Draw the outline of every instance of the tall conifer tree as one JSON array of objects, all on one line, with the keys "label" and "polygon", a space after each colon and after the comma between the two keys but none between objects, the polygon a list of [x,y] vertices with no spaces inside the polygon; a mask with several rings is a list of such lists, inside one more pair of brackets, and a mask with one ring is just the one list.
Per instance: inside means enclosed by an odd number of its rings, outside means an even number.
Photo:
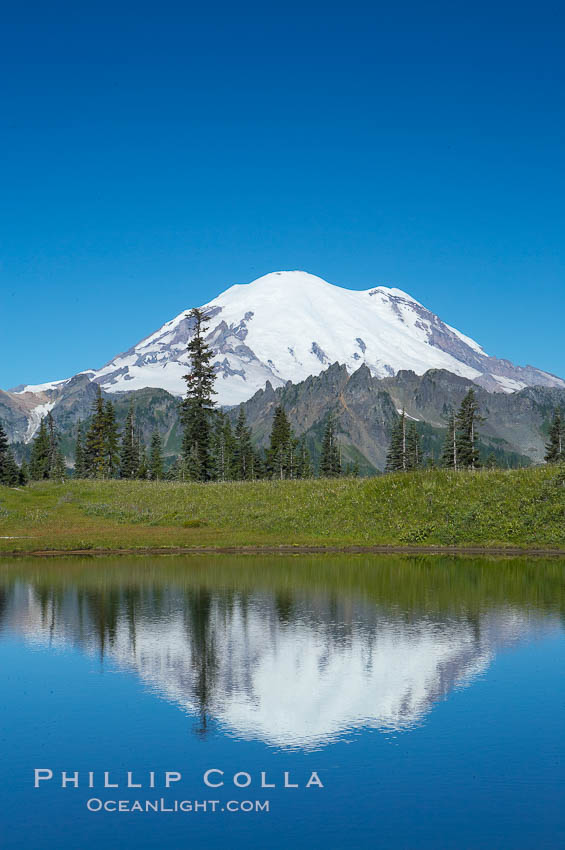
[{"label": "tall conifer tree", "polygon": [[8,449],[4,459],[3,468],[1,472],[0,483],[10,487],[15,487],[21,483],[20,478],[20,471],[12,453],[11,449]]},{"label": "tall conifer tree", "polygon": [[470,388],[462,401],[456,418],[458,466],[463,468],[476,469],[480,466],[479,462],[478,439],[478,424],[485,420],[479,413],[479,405],[476,399],[475,390]]},{"label": "tall conifer tree", "polygon": [[546,445],[545,460],[547,464],[554,464],[565,460],[565,424],[558,409],[555,409],[549,432],[549,438]]},{"label": "tall conifer tree", "polygon": [[53,477],[53,473],[57,462],[57,457],[59,444],[59,440],[54,421],[51,412],[49,411],[46,418],[47,420],[48,446],[49,444],[48,453],[49,478]]},{"label": "tall conifer tree", "polygon": [[58,448],[55,454],[54,462],[52,467],[50,470],[50,479],[57,480],[62,482],[65,480],[67,472],[64,457],[61,450]]},{"label": "tall conifer tree", "polygon": [[213,474],[214,480],[223,481],[231,480],[234,475],[233,465],[234,457],[234,438],[231,426],[230,420],[223,411],[219,410],[215,412],[214,418],[212,442]]},{"label": "tall conifer tree", "polygon": [[34,480],[42,480],[49,478],[49,470],[50,452],[49,437],[45,419],[42,419],[38,430],[32,444],[30,464],[30,477]]},{"label": "tall conifer tree", "polygon": [[187,459],[183,459],[183,470],[188,480],[193,481],[202,481],[206,480],[204,476],[203,467],[198,444],[199,443],[193,442],[190,448]]},{"label": "tall conifer tree", "polygon": [[90,425],[86,434],[84,458],[87,475],[92,478],[105,478],[107,474],[106,428],[106,414],[100,386],[96,387],[96,397],[93,404],[93,413]]},{"label": "tall conifer tree", "polygon": [[2,464],[3,460],[6,455],[8,451],[9,444],[7,435],[4,429],[1,420],[0,422],[0,465]]},{"label": "tall conifer tree", "polygon": [[19,474],[19,483],[22,487],[29,483],[29,467],[24,457],[21,463]]},{"label": "tall conifer tree", "polygon": [[187,393],[182,405],[182,421],[184,430],[182,448],[183,456],[190,475],[195,480],[209,480],[213,474],[213,460],[211,454],[213,397],[216,393],[214,386],[216,376],[211,361],[214,354],[205,339],[207,327],[205,313],[196,307],[188,314],[194,325],[193,335],[188,345],[188,352],[191,364],[189,373],[183,376],[187,383]]},{"label": "tall conifer tree", "polygon": [[149,475],[152,480],[161,480],[164,476],[162,450],[162,443],[161,438],[158,432],[154,431],[151,438],[149,464]]},{"label": "tall conifer tree", "polygon": [[60,446],[60,438],[55,426],[51,412],[48,412],[47,417],[48,453],[48,479],[63,480],[66,476],[66,467],[63,455]]},{"label": "tall conifer tree", "polygon": [[9,449],[8,437],[0,421],[0,484],[6,485],[8,477],[9,457],[10,450]]},{"label": "tall conifer tree", "polygon": [[313,468],[310,454],[303,436],[298,443],[296,454],[297,462],[297,477],[301,479],[307,479],[313,477]]},{"label": "tall conifer tree", "polygon": [[254,476],[254,454],[251,439],[251,432],[246,423],[245,411],[241,404],[234,433],[233,469],[236,480],[251,480]]},{"label": "tall conifer tree", "polygon": [[386,460],[386,472],[401,471],[406,471],[409,467],[407,436],[407,423],[404,409],[392,429],[390,442]]},{"label": "tall conifer tree", "polygon": [[266,462],[269,477],[281,479],[295,477],[296,457],[295,459],[296,442],[289,421],[283,408],[279,405],[275,410],[273,424],[270,437],[270,444],[266,452]]},{"label": "tall conifer tree", "polygon": [[451,413],[448,420],[447,427],[447,431],[443,447],[441,459],[441,465],[446,468],[458,469],[457,434],[457,428],[455,419],[455,415]]},{"label": "tall conifer tree", "polygon": [[75,454],[74,477],[78,479],[85,478],[84,440],[84,436],[82,423],[79,419],[77,426],[77,434],[75,446]]},{"label": "tall conifer tree", "polygon": [[140,459],[139,454],[139,441],[137,437],[135,421],[134,403],[132,398],[130,403],[122,436],[120,451],[120,461],[119,474],[121,478],[128,479],[136,478],[138,472]]},{"label": "tall conifer tree", "polygon": [[146,446],[138,441],[139,453],[139,465],[137,471],[137,478],[141,480],[147,480],[149,473],[149,465]]},{"label": "tall conifer tree", "polygon": [[119,475],[120,463],[119,434],[116,418],[114,404],[108,400],[104,407],[104,433],[105,455],[105,475],[110,478],[115,478]]},{"label": "tall conifer tree", "polygon": [[16,486],[20,483],[20,471],[16,463],[10,447],[6,433],[0,422],[0,485],[9,486]]},{"label": "tall conifer tree", "polygon": [[407,427],[406,438],[407,469],[417,469],[421,467],[422,463],[422,454],[421,439],[415,423],[411,422]]},{"label": "tall conifer tree", "polygon": [[266,474],[265,469],[264,459],[259,451],[254,447],[252,454],[251,461],[251,479],[256,480],[264,478]]},{"label": "tall conifer tree", "polygon": [[321,477],[338,477],[341,473],[341,468],[340,453],[335,433],[335,422],[333,416],[330,414],[327,419],[323,438],[320,458],[319,471]]}]

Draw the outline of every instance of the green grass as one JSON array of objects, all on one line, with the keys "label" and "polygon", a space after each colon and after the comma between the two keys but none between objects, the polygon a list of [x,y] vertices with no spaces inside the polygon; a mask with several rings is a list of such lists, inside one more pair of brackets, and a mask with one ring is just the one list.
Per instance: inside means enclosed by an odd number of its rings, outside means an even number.
[{"label": "green grass", "polygon": [[0,537],[13,539],[0,539],[0,551],[30,551],[42,549],[72,549],[271,545],[423,545],[565,547],[565,486],[556,468],[544,468],[457,473],[436,470],[366,479],[352,479],[199,484],[184,484],[168,482],[72,481],[62,484],[43,482],[18,491],[0,487]]}]

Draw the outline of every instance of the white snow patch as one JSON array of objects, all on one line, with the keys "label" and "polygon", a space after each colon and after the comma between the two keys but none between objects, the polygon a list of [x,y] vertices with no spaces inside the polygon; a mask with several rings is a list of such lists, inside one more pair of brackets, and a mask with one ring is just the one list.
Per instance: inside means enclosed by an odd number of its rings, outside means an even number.
[{"label": "white snow patch", "polygon": [[504,391],[509,393],[521,390],[527,385],[524,383],[504,376],[495,375],[491,376],[494,378]]},{"label": "white snow patch", "polygon": [[23,389],[13,392],[14,395],[21,395],[25,393],[39,393],[55,389],[55,388],[60,387],[67,383],[71,379],[67,378],[41,384],[31,385],[25,385]]},{"label": "white snow patch", "polygon": [[397,413],[400,415],[404,414],[407,419],[410,419],[414,421],[421,421],[421,420],[417,418],[412,416],[402,409],[397,408]]},{"label": "white snow patch", "polygon": [[55,401],[38,405],[30,410],[28,414],[28,425],[26,433],[24,437],[24,442],[29,443],[34,436],[40,425],[41,421],[55,406]]}]

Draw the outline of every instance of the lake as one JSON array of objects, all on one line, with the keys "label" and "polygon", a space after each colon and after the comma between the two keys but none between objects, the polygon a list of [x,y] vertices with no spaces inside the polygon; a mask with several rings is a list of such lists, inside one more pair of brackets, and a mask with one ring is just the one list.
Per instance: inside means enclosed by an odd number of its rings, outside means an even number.
[{"label": "lake", "polygon": [[564,764],[565,698],[565,561],[559,560],[357,556],[227,556],[0,559],[0,668],[3,676],[0,709],[0,847],[4,850],[71,850],[149,848],[438,848],[560,848],[565,846]]}]

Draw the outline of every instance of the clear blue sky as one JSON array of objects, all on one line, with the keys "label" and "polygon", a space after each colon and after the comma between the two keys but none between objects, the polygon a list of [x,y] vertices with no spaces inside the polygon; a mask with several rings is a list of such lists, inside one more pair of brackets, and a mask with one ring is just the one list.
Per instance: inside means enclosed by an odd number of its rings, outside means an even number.
[{"label": "clear blue sky", "polygon": [[59,378],[105,362],[184,309],[208,300],[228,286],[277,269],[303,269],[354,289],[385,283],[405,289],[451,324],[482,342],[488,352],[565,375],[563,328],[565,312],[565,13],[562,3],[357,3],[306,2],[258,3],[82,3],[54,2],[5,4],[0,31],[0,334],[0,387]]}]

